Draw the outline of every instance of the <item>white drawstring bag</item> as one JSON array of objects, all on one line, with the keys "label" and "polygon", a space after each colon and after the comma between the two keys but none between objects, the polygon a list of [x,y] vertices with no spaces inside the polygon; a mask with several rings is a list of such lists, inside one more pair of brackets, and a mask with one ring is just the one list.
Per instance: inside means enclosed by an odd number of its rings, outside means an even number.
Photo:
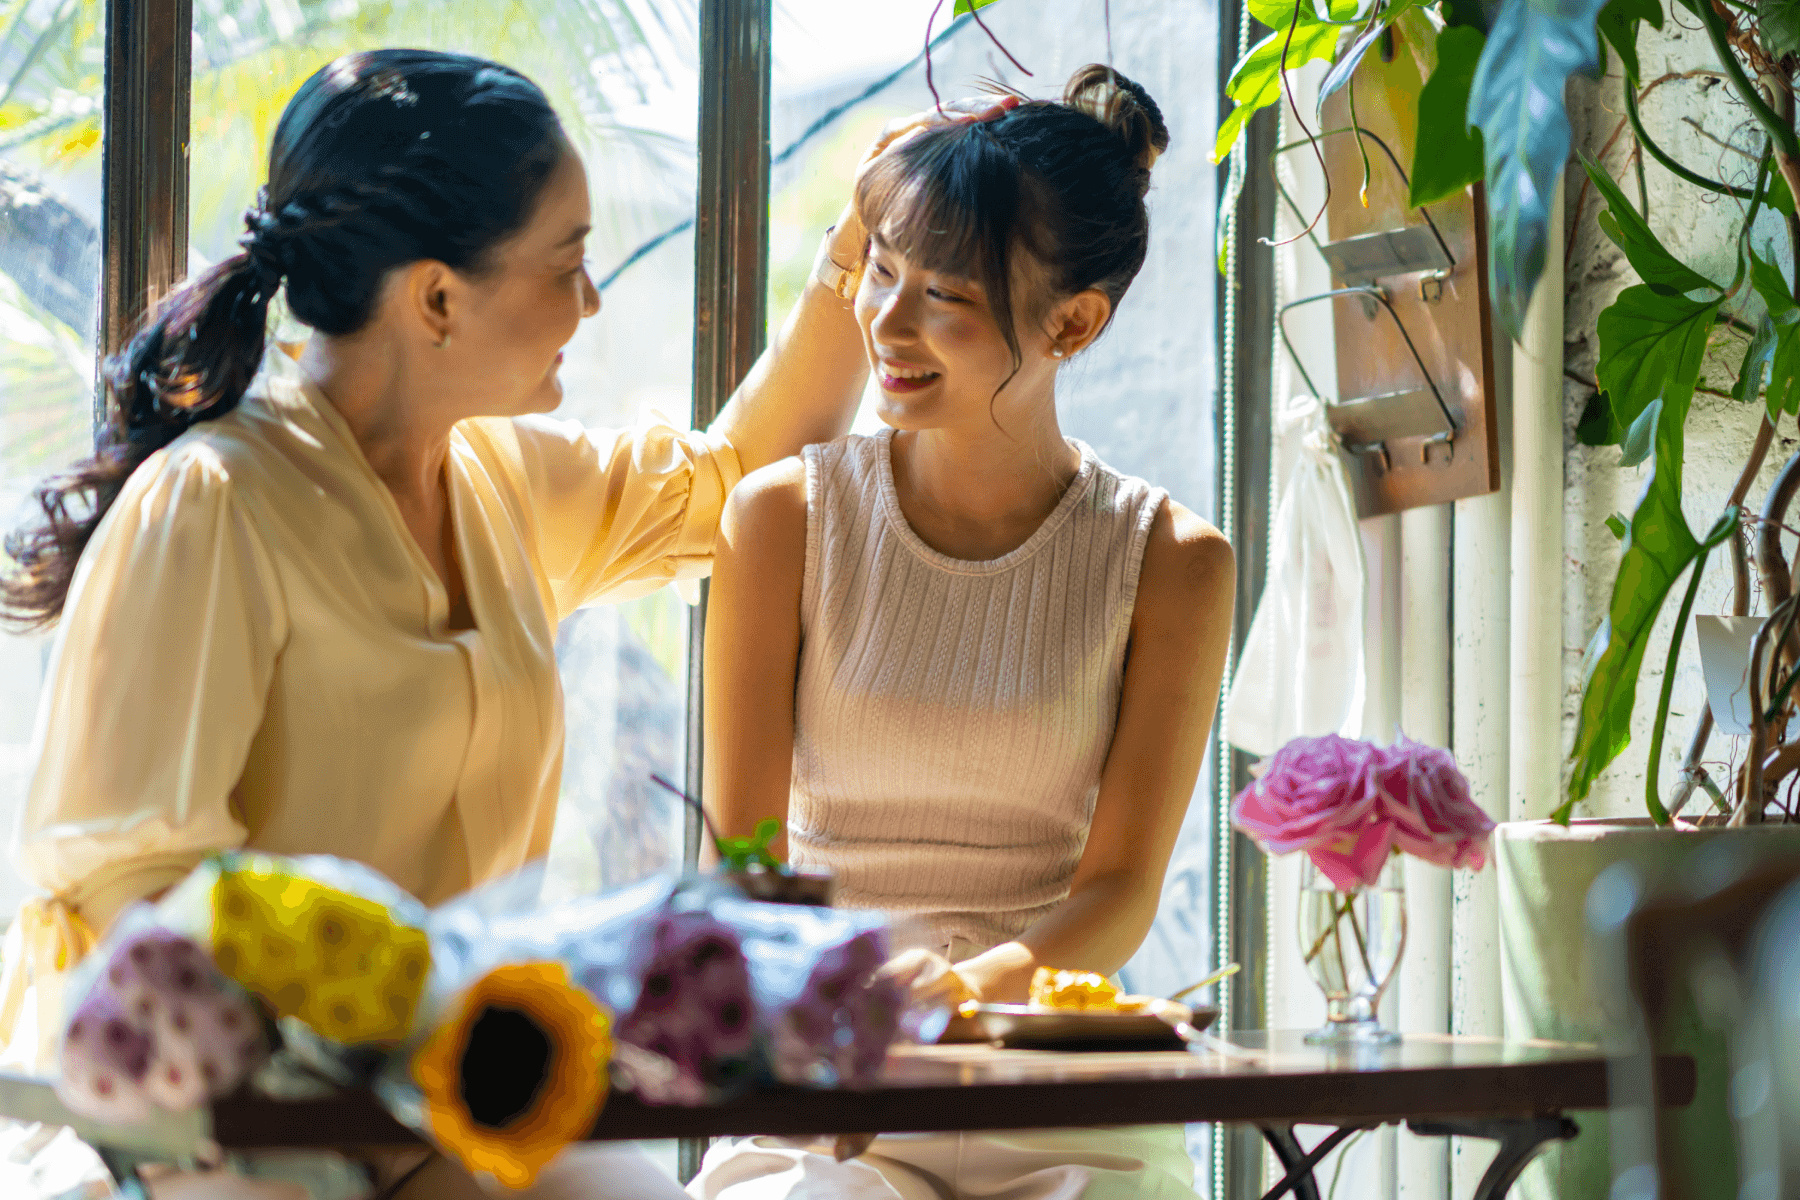
[{"label": "white drawstring bag", "polygon": [[1277,467],[1282,481],[1272,531],[1265,588],[1247,636],[1225,712],[1225,739],[1258,757],[1270,755],[1294,736],[1360,735],[1365,691],[1363,635],[1365,574],[1362,544],[1348,481],[1320,399],[1296,395],[1276,412]]}]

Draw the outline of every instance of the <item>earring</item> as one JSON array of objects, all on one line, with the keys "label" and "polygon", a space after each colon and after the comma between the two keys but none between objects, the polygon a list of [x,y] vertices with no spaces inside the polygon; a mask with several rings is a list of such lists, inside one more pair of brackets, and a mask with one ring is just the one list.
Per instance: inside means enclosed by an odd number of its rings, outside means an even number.
[{"label": "earring", "polygon": [[1060,358],[1064,357],[1064,349],[1060,346],[1053,346],[1052,352],[1053,357]]},{"label": "earring", "polygon": [[451,336],[447,331],[433,344],[435,349],[447,349],[451,343]]}]

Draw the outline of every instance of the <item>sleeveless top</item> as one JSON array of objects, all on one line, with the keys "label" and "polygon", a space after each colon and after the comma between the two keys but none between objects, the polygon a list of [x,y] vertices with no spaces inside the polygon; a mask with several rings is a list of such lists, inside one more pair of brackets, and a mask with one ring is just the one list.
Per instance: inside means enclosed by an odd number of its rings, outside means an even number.
[{"label": "sleeveless top", "polygon": [[926,546],[902,515],[891,471],[892,429],[871,437],[853,436],[804,449],[808,518],[788,835],[794,863],[830,867],[839,877],[839,904],[894,913],[896,949],[921,945],[957,959],[1015,937],[1066,897],[1085,842],[1118,711],[1127,642],[1144,547],[1166,492],[1106,467],[1079,441],[1080,469],[1053,512],[1022,546],[992,561],[955,560]]}]

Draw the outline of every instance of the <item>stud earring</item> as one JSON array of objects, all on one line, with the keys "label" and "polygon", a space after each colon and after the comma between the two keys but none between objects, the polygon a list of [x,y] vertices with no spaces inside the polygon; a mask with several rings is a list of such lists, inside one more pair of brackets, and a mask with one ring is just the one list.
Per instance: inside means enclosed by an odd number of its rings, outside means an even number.
[{"label": "stud earring", "polygon": [[451,336],[447,331],[433,344],[435,349],[447,349],[451,343]]},{"label": "stud earring", "polygon": [[1060,346],[1054,346],[1052,350],[1053,357],[1060,358],[1064,357],[1064,349]]}]

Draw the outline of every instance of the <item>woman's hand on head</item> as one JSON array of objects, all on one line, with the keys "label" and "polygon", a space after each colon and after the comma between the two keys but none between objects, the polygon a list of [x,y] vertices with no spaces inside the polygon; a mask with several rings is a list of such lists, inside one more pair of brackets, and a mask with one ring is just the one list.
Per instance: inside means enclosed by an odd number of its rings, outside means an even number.
[{"label": "woman's hand on head", "polygon": [[876,972],[876,978],[890,980],[908,990],[908,1004],[923,1007],[946,1005],[953,1009],[966,1001],[983,999],[979,993],[944,956],[927,950],[911,949],[896,955]]},{"label": "woman's hand on head", "polygon": [[[992,95],[963,98],[889,121],[871,143],[856,171],[855,179],[859,181],[865,172],[884,155],[924,130],[945,125],[961,124],[995,119],[1019,104],[1019,97],[1009,94],[996,97]],[[850,231],[843,226],[858,226],[854,231],[858,253],[867,234],[857,224],[853,202],[840,222],[840,240]]]}]

